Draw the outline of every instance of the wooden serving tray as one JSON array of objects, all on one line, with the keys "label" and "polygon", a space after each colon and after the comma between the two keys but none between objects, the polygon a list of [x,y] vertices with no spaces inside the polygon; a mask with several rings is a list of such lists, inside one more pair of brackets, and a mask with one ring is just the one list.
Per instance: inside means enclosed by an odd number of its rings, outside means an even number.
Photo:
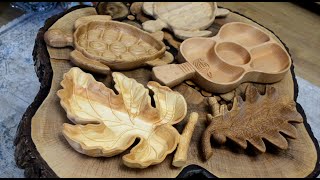
[{"label": "wooden serving tray", "polygon": [[72,46],[76,49],[70,53],[70,60],[75,64],[84,69],[103,74],[110,74],[110,70],[109,67],[115,70],[128,70],[143,66],[149,61],[153,61],[159,58],[163,57],[166,48],[163,42],[156,39],[148,33],[140,29],[122,22],[115,21],[111,21],[111,16],[101,15],[95,15],[91,16],[85,16],[76,20],[75,23],[75,32],[70,34],[66,34],[59,28],[55,29],[51,29],[45,33],[45,41],[49,46],[58,48]]},{"label": "wooden serving tray", "polygon": [[[66,122],[70,123],[63,108],[60,106],[59,99],[56,93],[61,88],[60,83],[64,73],[68,71],[72,66],[68,60],[50,58],[48,51],[52,51],[46,45],[43,38],[45,32],[54,24],[67,25],[73,16],[82,16],[94,14],[93,7],[77,6],[63,13],[54,16],[48,19],[43,27],[38,32],[33,53],[36,71],[41,85],[40,89],[34,101],[27,109],[19,125],[15,141],[16,150],[15,155],[17,165],[25,170],[26,177],[188,177],[192,176],[205,177],[316,177],[319,173],[319,146],[308,124],[302,107],[297,103],[297,109],[304,119],[304,123],[296,125],[297,131],[297,139],[288,139],[289,146],[288,150],[279,150],[275,148],[268,148],[264,154],[254,154],[249,150],[244,152],[233,146],[213,147],[214,156],[206,162],[201,156],[200,139],[204,129],[206,114],[210,113],[206,97],[202,96],[200,92],[184,83],[173,88],[184,96],[188,104],[188,118],[190,113],[195,111],[199,113],[199,120],[190,144],[187,163],[183,168],[176,168],[171,165],[173,155],[169,156],[160,164],[143,169],[131,169],[120,163],[122,155],[109,158],[93,158],[78,153],[68,145],[67,141],[62,136],[62,124]],[[298,93],[298,88],[292,64],[291,69],[281,81],[272,85],[282,96],[289,96],[296,101]],[[263,29],[274,38],[278,39],[273,33],[247,18],[239,14],[233,12],[223,19],[217,19],[213,25],[217,29],[226,23],[235,21],[249,23]],[[134,78],[140,83],[145,85],[151,78],[151,68],[145,67],[130,71],[121,71],[126,77]],[[93,74],[96,79],[102,82],[108,87],[113,88],[112,77]],[[176,56],[177,50],[170,45],[170,51]],[[180,133],[184,125],[179,123],[176,127]],[[61,51],[70,52],[70,49],[61,49]],[[64,53],[56,52],[56,57]],[[127,150],[122,154],[128,154]]]},{"label": "wooden serving tray", "polygon": [[183,64],[176,65],[170,65],[154,67],[152,71],[155,79],[165,85],[171,87],[178,85],[185,80],[190,79],[207,91],[219,93],[226,93],[238,87],[242,82],[273,83],[280,81],[291,67],[291,60],[287,52],[273,39],[259,29],[246,23],[236,22],[232,22],[222,26],[216,36],[207,38],[201,37],[197,37],[189,38],[181,43],[177,60]]}]

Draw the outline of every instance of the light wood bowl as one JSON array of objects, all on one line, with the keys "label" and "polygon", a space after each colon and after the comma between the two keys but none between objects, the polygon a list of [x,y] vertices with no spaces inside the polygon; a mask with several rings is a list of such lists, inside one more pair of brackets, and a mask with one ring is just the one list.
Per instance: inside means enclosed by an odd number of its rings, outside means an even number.
[{"label": "light wood bowl", "polygon": [[[149,90],[132,78],[127,77],[121,73],[117,72],[112,73],[118,95],[111,89],[107,87],[101,82],[96,81],[92,75],[84,72],[79,67],[74,67],[65,73],[61,82],[62,89],[57,92],[62,107],[67,112],[67,116],[75,125],[64,123],[62,133],[70,145],[78,152],[93,157],[111,157],[122,153],[135,143],[136,138],[141,141],[131,149],[129,154],[124,155],[122,158],[125,165],[132,168],[145,168],[152,165],[161,163],[167,156],[175,150],[178,144],[182,144],[183,148],[177,158],[177,165],[180,165],[180,157],[185,164],[187,151],[194,128],[188,128],[184,131],[189,135],[180,137],[179,133],[172,125],[176,124],[183,120],[187,112],[187,105],[185,99],[180,93],[173,91],[167,87],[163,86],[156,82],[150,81],[147,85],[154,93],[155,109],[151,104],[151,99],[149,95]],[[180,142],[183,137],[189,140],[188,143]]]},{"label": "light wood bowl", "polygon": [[178,61],[183,64],[174,64],[156,67],[153,68],[153,78],[158,81],[170,87],[177,85],[185,80],[190,79],[207,91],[211,92],[220,93],[229,92],[243,82],[272,83],[280,81],[288,71],[291,65],[291,60],[289,55],[286,50],[282,47],[273,39],[259,29],[246,23],[237,22],[234,22],[223,25],[216,36],[208,38],[201,37],[191,38],[182,42],[178,56]]}]

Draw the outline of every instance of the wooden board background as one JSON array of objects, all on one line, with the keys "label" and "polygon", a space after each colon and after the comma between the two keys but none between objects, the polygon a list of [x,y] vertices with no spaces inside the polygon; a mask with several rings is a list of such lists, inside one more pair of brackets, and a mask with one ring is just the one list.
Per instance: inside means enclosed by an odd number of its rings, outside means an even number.
[{"label": "wooden board background", "polygon": [[[31,138],[37,150],[35,154],[37,163],[23,158],[18,146],[24,143],[29,145],[31,142],[26,142],[27,138],[22,138],[18,135],[24,135],[23,128],[29,127],[22,122],[27,121],[28,109],[19,128],[16,141],[17,149],[16,153],[17,161],[20,166],[29,168],[27,172],[34,175],[69,177],[176,177],[182,169],[171,167],[172,155],[168,156],[163,163],[148,168],[144,170],[136,170],[125,167],[121,162],[121,157],[125,152],[121,155],[110,158],[92,158],[78,153],[71,148],[61,134],[62,123],[67,122],[71,123],[66,117],[64,110],[60,106],[56,91],[61,88],[59,84],[62,78],[63,73],[69,70],[72,65],[66,60],[60,60],[52,59],[46,64],[38,64],[39,67],[44,66],[52,66],[53,74],[51,88],[47,97],[39,97],[45,100],[36,104],[41,105],[33,117],[31,122]],[[309,126],[305,123],[297,126],[299,134],[298,139],[294,140],[289,140],[289,149],[285,151],[270,150],[266,153],[261,155],[251,155],[246,151],[240,151],[236,152],[227,147],[217,148],[214,149],[214,156],[207,162],[203,161],[200,155],[199,139],[204,128],[205,115],[210,112],[205,99],[201,94],[185,85],[173,88],[184,94],[188,103],[188,113],[195,111],[199,111],[200,117],[189,151],[187,164],[196,164],[206,169],[218,177],[301,177],[312,176],[318,173],[314,167],[319,165],[316,148],[319,145],[309,135],[304,125]],[[282,81],[273,85],[284,95],[288,95],[295,99],[294,83],[292,77],[292,72],[288,73]],[[150,79],[150,69],[142,68],[129,72],[124,72],[127,76],[136,78],[138,82],[145,84]],[[227,22],[238,21],[246,22],[259,26],[259,25],[244,17],[235,13],[231,13],[227,18],[215,20],[216,26],[218,27]],[[47,91],[50,87],[50,75],[46,74],[52,72],[44,71],[38,71],[39,77],[47,77],[46,82],[40,78],[41,83]],[[98,76],[97,79],[103,82],[109,87],[112,83],[111,79]],[[41,166],[45,173],[41,174],[35,172],[39,167],[31,166],[35,164]],[[183,126],[183,122],[176,127],[180,130]],[[30,131],[26,130],[26,137]],[[32,117],[32,112],[29,112],[29,116]],[[29,153],[34,150],[30,147]],[[42,59],[35,62],[41,63]],[[266,30],[269,33],[276,38],[272,33]],[[47,58],[39,56],[35,58]]]}]

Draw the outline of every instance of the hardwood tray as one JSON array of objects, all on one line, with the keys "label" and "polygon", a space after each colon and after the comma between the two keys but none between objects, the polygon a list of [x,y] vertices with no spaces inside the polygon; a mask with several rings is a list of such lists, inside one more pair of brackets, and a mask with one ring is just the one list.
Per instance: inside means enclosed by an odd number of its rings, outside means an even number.
[{"label": "hardwood tray", "polygon": [[[202,177],[316,177],[319,173],[319,146],[308,123],[302,107],[297,103],[297,109],[304,119],[304,123],[296,126],[298,133],[297,139],[288,141],[290,148],[284,151],[274,150],[267,150],[265,154],[253,155],[248,152],[241,152],[228,148],[214,148],[215,156],[208,161],[201,160],[200,150],[200,138],[205,127],[204,123],[206,115],[209,111],[209,107],[205,97],[197,91],[184,83],[172,89],[183,93],[188,105],[187,117],[194,111],[199,113],[199,121],[192,138],[188,154],[188,161],[182,169],[171,166],[172,156],[168,156],[165,161],[160,164],[141,170],[131,169],[121,165],[121,156],[109,158],[92,158],[78,153],[71,148],[61,134],[62,124],[69,121],[63,109],[60,105],[56,92],[61,88],[59,84],[64,73],[72,67],[68,60],[54,59],[49,56],[47,47],[43,38],[45,32],[55,23],[62,22],[64,18],[70,17],[72,13],[79,15],[93,10],[84,6],[78,6],[48,19],[43,27],[38,32],[33,53],[36,71],[41,85],[40,89],[34,101],[27,109],[18,127],[15,143],[16,148],[15,155],[17,165],[25,170],[25,177],[189,177],[193,176]],[[298,88],[293,65],[282,81],[271,85],[278,89],[279,93],[289,96],[296,101],[298,94]],[[140,83],[145,85],[151,78],[151,68],[140,68],[135,70],[121,72],[128,77],[134,78]],[[220,27],[225,23],[237,21],[249,23],[261,27],[260,25],[239,14],[232,12],[224,19],[220,19],[213,25]],[[111,77],[94,74],[95,78],[109,87],[113,87]],[[176,127],[180,132],[185,125],[179,123]],[[171,47],[170,51],[176,56],[176,50]],[[275,37],[269,30],[265,31]],[[69,51],[64,49],[60,51]]]},{"label": "hardwood tray", "polygon": [[[237,87],[243,82],[272,83],[280,81],[291,67],[291,60],[286,50],[282,47],[272,38],[254,26],[240,22],[233,22],[223,25],[216,36],[208,38],[200,37],[189,38],[181,43],[177,60],[183,64],[161,66],[153,68],[153,75],[156,80],[167,86],[172,87],[190,78],[205,90],[210,92],[223,93],[229,92]],[[169,73],[163,73],[167,71]]]},{"label": "hardwood tray", "polygon": [[[126,23],[115,21],[111,21],[111,16],[85,16],[84,18],[80,18],[75,21],[75,31],[73,35],[65,33],[59,29],[52,29],[45,33],[45,42],[52,47],[57,47],[57,48],[69,46],[74,46],[75,50],[70,53],[70,58],[74,64],[76,64],[82,68],[103,74],[110,74],[110,70],[109,67],[115,70],[130,70],[144,65],[148,61],[152,61],[162,57],[165,52],[165,46],[162,41],[157,40],[150,34],[140,29]],[[89,17],[87,21],[85,19]]]}]

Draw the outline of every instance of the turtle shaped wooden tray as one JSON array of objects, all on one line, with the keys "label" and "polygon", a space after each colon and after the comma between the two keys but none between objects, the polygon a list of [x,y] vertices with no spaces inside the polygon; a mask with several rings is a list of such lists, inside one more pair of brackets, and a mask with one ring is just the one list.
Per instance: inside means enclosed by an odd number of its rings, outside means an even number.
[{"label": "turtle shaped wooden tray", "polygon": [[75,31],[73,36],[65,34],[59,29],[51,29],[45,33],[45,40],[47,44],[53,47],[59,47],[74,46],[75,50],[70,53],[70,58],[73,63],[81,68],[103,74],[107,74],[110,72],[110,68],[116,70],[127,70],[136,68],[143,65],[148,64],[148,62],[157,60],[165,55],[166,47],[163,42],[158,40],[150,34],[139,29],[131,25],[124,23],[110,20],[111,16],[97,15],[80,18],[75,22]]},{"label": "turtle shaped wooden tray", "polygon": [[281,80],[290,68],[291,64],[291,60],[286,50],[280,46],[277,42],[259,29],[251,25],[240,22],[233,22],[223,25],[217,35],[209,38],[197,37],[188,39],[182,42],[178,56],[178,61],[183,64],[174,64],[161,66],[153,68],[153,78],[158,81],[170,87],[177,85],[185,80],[190,79],[209,92],[222,93],[228,92],[237,87],[241,82],[273,83]]},{"label": "turtle shaped wooden tray", "polygon": [[152,16],[156,18],[156,20],[150,20],[143,23],[143,29],[150,32],[155,32],[160,30],[164,28],[172,30],[177,38],[182,39],[186,39],[192,37],[204,37],[212,35],[211,31],[206,30],[214,21],[216,17],[222,16],[226,16],[229,12],[227,9],[218,8],[216,2],[144,2],[143,7],[143,11],[147,14]]}]

